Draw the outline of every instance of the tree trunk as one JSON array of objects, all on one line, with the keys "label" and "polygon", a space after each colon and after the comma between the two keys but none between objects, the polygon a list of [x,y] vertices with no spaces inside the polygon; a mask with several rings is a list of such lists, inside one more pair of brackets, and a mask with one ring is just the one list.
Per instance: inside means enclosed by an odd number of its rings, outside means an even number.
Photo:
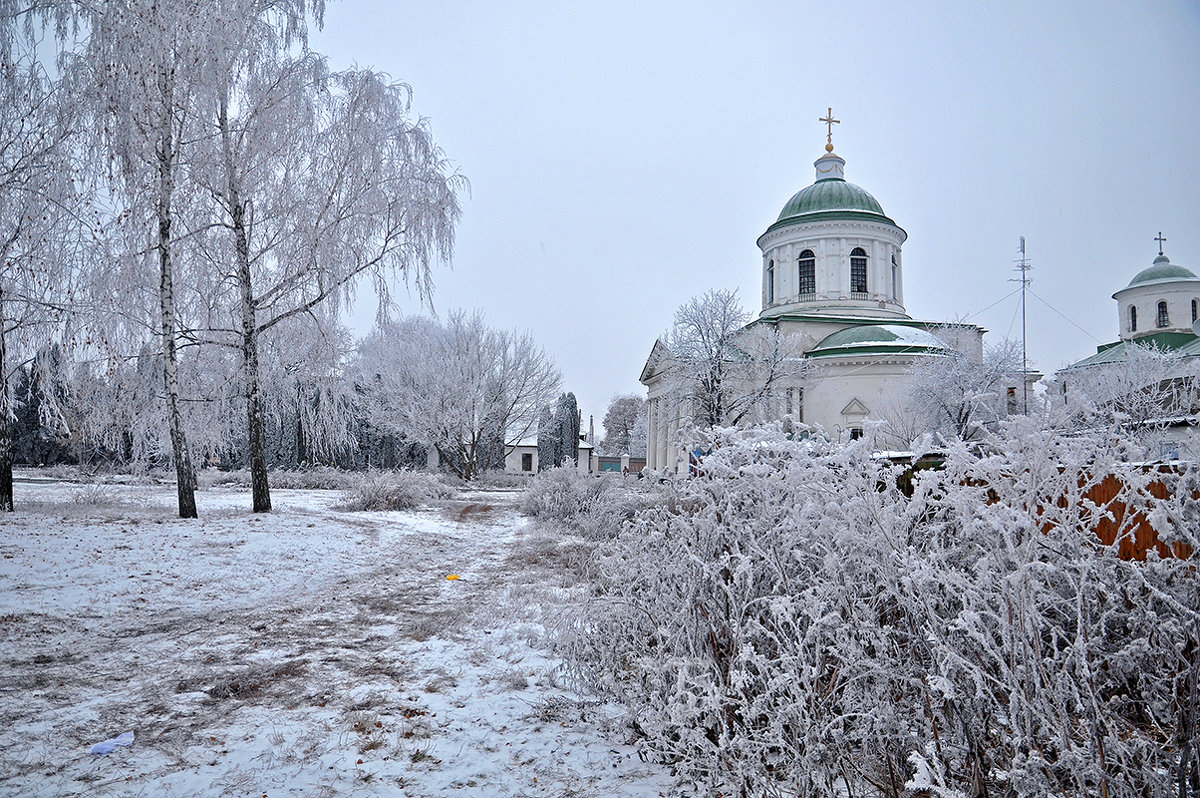
[{"label": "tree trunk", "polygon": [[251,476],[253,512],[271,512],[271,502],[265,451],[265,437],[257,342],[258,335],[244,206],[240,198],[234,164],[227,112],[227,102],[223,97],[219,118],[225,150],[228,202],[234,236],[237,276],[241,298],[241,338],[247,406],[249,461]]},{"label": "tree trunk", "polygon": [[247,396],[247,416],[253,512],[271,512],[271,502],[266,461],[263,409],[260,381],[255,308],[253,299],[249,261],[248,244],[245,234],[243,209],[240,204],[235,204],[233,216],[237,248],[238,272],[242,298],[242,349]]},{"label": "tree trunk", "polygon": [[[0,314],[0,512],[10,512],[14,510],[12,459],[12,431],[10,393],[7,366],[7,355],[3,316]],[[3,294],[0,288],[0,308],[3,307]]]},{"label": "tree trunk", "polygon": [[159,193],[157,210],[159,231],[160,279],[159,291],[164,364],[164,384],[168,415],[168,421],[176,470],[179,513],[181,518],[198,518],[195,500],[196,478],[186,438],[179,401],[178,367],[175,334],[176,320],[175,316],[171,251],[171,216],[173,143],[170,115],[167,115],[158,155],[159,163]]}]

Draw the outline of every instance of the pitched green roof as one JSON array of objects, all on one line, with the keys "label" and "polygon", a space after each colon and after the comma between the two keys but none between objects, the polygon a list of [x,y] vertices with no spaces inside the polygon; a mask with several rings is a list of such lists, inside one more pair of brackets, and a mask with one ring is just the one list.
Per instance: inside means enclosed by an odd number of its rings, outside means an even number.
[{"label": "pitched green roof", "polygon": [[1184,356],[1200,356],[1200,338],[1190,333],[1170,332],[1162,332],[1149,334],[1130,341],[1123,340],[1098,346],[1096,354],[1070,365],[1066,369],[1071,369],[1120,362],[1127,359],[1131,346],[1153,347],[1165,352],[1174,353]]}]

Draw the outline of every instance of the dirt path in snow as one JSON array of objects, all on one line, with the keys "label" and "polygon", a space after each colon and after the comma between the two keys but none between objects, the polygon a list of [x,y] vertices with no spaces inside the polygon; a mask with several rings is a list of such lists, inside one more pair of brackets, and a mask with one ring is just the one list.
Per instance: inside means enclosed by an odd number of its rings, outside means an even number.
[{"label": "dirt path in snow", "polygon": [[[5,519],[0,544],[0,795],[301,795],[654,796],[668,793],[668,775],[639,761],[603,707],[564,688],[556,663],[538,646],[545,619],[572,590],[569,562],[586,554],[572,541],[531,536],[511,494],[476,494],[411,513],[344,513],[329,508],[336,496],[319,492],[277,491],[277,512],[264,517],[248,514],[246,494],[210,491],[201,496],[202,520],[186,522],[170,517],[170,489],[115,487],[102,505],[72,504],[70,486],[31,486],[33,505]],[[131,729],[135,744],[100,757],[88,753],[89,745]]]}]

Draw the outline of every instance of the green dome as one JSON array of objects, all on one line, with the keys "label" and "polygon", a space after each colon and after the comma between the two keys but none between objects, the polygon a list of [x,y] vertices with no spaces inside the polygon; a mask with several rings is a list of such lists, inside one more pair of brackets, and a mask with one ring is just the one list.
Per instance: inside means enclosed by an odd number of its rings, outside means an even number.
[{"label": "green dome", "polygon": [[880,204],[869,192],[857,185],[847,182],[844,177],[844,159],[829,151],[815,162],[816,182],[793,195],[784,206],[776,221],[768,227],[767,232],[802,223],[826,220],[850,220],[882,223],[900,230],[893,220],[886,216]]},{"label": "green dome", "polygon": [[1132,287],[1136,285],[1165,280],[1195,280],[1199,279],[1196,274],[1184,267],[1170,262],[1168,256],[1160,255],[1154,259],[1153,265],[1137,274],[1127,287]]},{"label": "green dome", "polygon": [[813,358],[834,354],[873,354],[886,352],[903,353],[933,353],[944,352],[947,347],[942,341],[925,329],[911,326],[886,324],[882,325],[864,325],[847,328],[833,333],[822,340],[809,353]]},{"label": "green dome", "polygon": [[831,178],[818,181],[795,194],[784,206],[776,223],[788,220],[802,220],[798,218],[814,214],[841,211],[847,211],[876,216],[882,221],[891,222],[876,199],[864,189],[843,179]]}]

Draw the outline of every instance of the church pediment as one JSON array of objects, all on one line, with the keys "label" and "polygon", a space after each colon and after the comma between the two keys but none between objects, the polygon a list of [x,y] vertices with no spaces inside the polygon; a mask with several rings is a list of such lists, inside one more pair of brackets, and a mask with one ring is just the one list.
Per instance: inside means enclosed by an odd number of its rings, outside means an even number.
[{"label": "church pediment", "polygon": [[661,338],[656,340],[639,377],[640,383],[647,384],[658,372],[658,365],[665,359],[670,356],[670,351]]},{"label": "church pediment", "polygon": [[871,411],[857,398],[853,398],[841,411],[842,416],[849,419],[861,419],[867,417]]}]

